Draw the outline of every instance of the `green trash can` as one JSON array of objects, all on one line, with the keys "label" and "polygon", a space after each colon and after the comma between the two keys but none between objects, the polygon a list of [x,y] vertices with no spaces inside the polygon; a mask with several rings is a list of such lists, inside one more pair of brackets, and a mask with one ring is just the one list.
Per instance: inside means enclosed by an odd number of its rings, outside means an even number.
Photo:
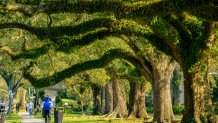
[{"label": "green trash can", "polygon": [[61,107],[56,108],[58,107],[54,108],[54,122],[57,123],[63,123],[63,121],[64,109],[65,108]]}]

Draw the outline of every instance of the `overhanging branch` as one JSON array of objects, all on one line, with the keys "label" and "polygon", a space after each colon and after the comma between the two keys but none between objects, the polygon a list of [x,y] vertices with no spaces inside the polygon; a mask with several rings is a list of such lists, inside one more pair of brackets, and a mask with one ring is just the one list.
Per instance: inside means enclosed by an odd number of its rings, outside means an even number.
[{"label": "overhanging branch", "polygon": [[[43,28],[29,27],[23,24],[19,24],[17,25],[13,23],[9,24],[6,26],[8,24],[0,24],[0,28],[19,28],[26,29],[30,30],[33,34],[37,35],[40,39],[48,38],[54,42],[53,44],[44,45],[44,46],[39,48],[26,50],[26,51],[18,54],[18,52],[13,58],[13,59],[24,58],[36,58],[43,54],[47,53],[48,50],[50,46],[54,46],[57,51],[71,52],[74,47],[75,47],[87,45],[93,42],[98,39],[102,39],[110,36],[127,35],[131,35],[142,36],[148,39],[148,40],[152,39],[151,42],[155,41],[154,40],[158,42],[162,42],[162,40],[153,34],[148,27],[144,26],[144,27],[140,25],[133,21],[124,20],[118,21],[112,20],[108,18],[99,18],[97,19],[91,20],[75,26],[67,26]],[[83,33],[87,31],[91,31],[90,32],[83,34],[79,33]],[[98,27],[102,27],[103,28],[98,28]],[[77,34],[81,35],[77,36]],[[88,30],[86,28],[87,26]]]},{"label": "overhanging branch", "polygon": [[34,86],[38,88],[46,87],[54,85],[60,82],[66,78],[68,78],[78,73],[83,71],[92,69],[105,67],[107,65],[115,59],[120,58],[120,59],[124,59],[128,61],[134,65],[139,69],[142,69],[142,65],[140,63],[137,58],[135,58],[132,54],[121,49],[114,49],[106,52],[100,59],[87,61],[85,62],[76,64],[62,71],[56,73],[51,76],[43,78],[36,78],[27,72],[25,72],[25,78],[29,80],[33,86]]},{"label": "overhanging branch", "polygon": [[0,50],[1,50],[7,53],[9,56],[14,57],[16,55],[9,47],[5,46],[0,46]]},{"label": "overhanging branch", "polygon": [[187,0],[188,1],[180,0],[172,0],[142,1],[131,3],[127,3],[115,0],[99,0],[91,1],[77,0],[76,2],[60,1],[53,1],[49,2],[39,5],[32,6],[28,5],[16,4],[12,4],[2,5],[1,8],[2,9],[7,12],[10,11],[18,11],[29,17],[33,16],[39,13],[53,14],[65,12],[74,13],[82,13],[87,12],[85,13],[104,12],[113,12],[115,15],[123,17],[131,18],[135,17],[150,16],[162,15],[166,13],[176,13],[176,12],[180,13],[186,11],[195,16],[210,20],[218,20],[218,15],[217,13],[218,9],[217,5],[218,6],[216,2],[211,0],[210,1],[206,0],[197,0],[193,1]]}]

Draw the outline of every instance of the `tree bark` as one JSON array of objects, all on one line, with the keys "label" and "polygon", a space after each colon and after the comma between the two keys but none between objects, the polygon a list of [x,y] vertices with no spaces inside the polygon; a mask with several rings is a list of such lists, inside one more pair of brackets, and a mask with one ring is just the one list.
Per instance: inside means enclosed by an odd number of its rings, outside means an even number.
[{"label": "tree bark", "polygon": [[101,91],[101,114],[105,114],[105,100],[104,102],[105,98],[105,86],[102,86],[104,87],[100,87],[102,88]]},{"label": "tree bark", "polygon": [[114,111],[117,107],[118,111],[118,116],[116,117],[120,117],[122,118],[127,116],[128,115],[126,103],[125,91],[124,86],[122,80],[121,82],[117,76],[115,76],[111,79],[113,79],[113,85],[112,83],[113,90],[114,94],[113,92],[114,102]]},{"label": "tree bark", "polygon": [[9,99],[8,110],[8,114],[10,115],[12,111],[13,103],[13,99],[15,98],[11,98],[9,95]]},{"label": "tree bark", "polygon": [[153,98],[154,108],[154,119],[153,117],[154,122],[165,123],[171,123],[174,118],[172,107],[171,95],[170,88],[170,84],[173,71],[175,67],[175,63],[174,61],[170,61],[168,57],[167,56],[163,54],[159,54],[159,57],[158,62],[153,63],[153,72],[153,80],[152,84],[153,94],[154,100]]},{"label": "tree bark", "polygon": [[[122,81],[119,80],[118,76],[114,75],[111,78],[111,85],[109,84],[110,85],[109,87],[110,89],[110,86],[111,86],[112,92],[113,90],[112,97],[113,95],[113,100],[111,100],[111,101],[113,105],[110,105],[110,109],[112,106],[113,108],[112,112],[110,112],[107,116],[107,117],[112,118],[120,117],[121,118],[126,117],[128,115],[126,103],[125,91],[124,86],[122,82]],[[111,109],[109,110],[111,111]]]},{"label": "tree bark", "polygon": [[101,104],[100,97],[101,97],[100,92],[100,87],[97,85],[93,84],[92,86],[93,94],[93,103],[94,101],[93,106],[93,114],[95,115],[99,115],[100,113]]},{"label": "tree bark", "polygon": [[215,114],[212,108],[210,93],[210,86],[208,80],[208,67],[209,62],[208,60],[210,56],[210,50],[212,47],[215,41],[214,39],[215,35],[215,31],[216,27],[214,22],[208,22],[208,41],[206,41],[205,45],[206,46],[201,49],[201,52],[199,52],[199,56],[195,59],[198,59],[198,62],[194,64],[183,64],[183,67],[182,67],[184,75],[185,81],[184,80],[185,101],[184,103],[185,107],[184,114],[181,122],[183,123],[190,122],[194,122],[198,123],[202,122],[207,123],[213,123],[217,122]]},{"label": "tree bark", "polygon": [[148,117],[148,115],[146,111],[145,101],[146,89],[146,85],[143,83],[138,83],[130,82],[130,94],[129,99],[130,97],[129,103],[130,105],[129,114],[128,118],[131,119],[140,118],[147,119]]},{"label": "tree bark", "polygon": [[[12,89],[13,84],[12,86],[13,80],[12,81],[13,77],[11,75],[10,79],[6,80],[6,82],[8,82],[9,96],[8,110],[7,114],[8,113],[10,115],[12,110],[13,104],[14,92]],[[12,93],[13,95],[11,95]]]},{"label": "tree bark", "polygon": [[209,85],[207,84],[205,78],[204,81],[200,80],[202,76],[200,78],[199,74],[207,74],[201,72],[199,73],[194,71],[192,72],[183,71],[185,80],[184,83],[184,88],[185,94],[184,92],[185,98],[185,103],[184,101],[185,108],[183,117],[181,122],[183,123],[190,122],[195,122],[199,123],[202,122],[207,123],[207,122],[211,123],[216,122],[216,118],[214,112],[211,107],[212,106],[211,102],[210,93],[210,87],[208,87]]},{"label": "tree bark", "polygon": [[106,106],[105,112],[106,114],[110,114],[113,110],[113,94],[112,85],[112,81],[111,80],[107,82],[109,83],[107,83],[105,89],[106,89],[105,92],[106,90],[105,97],[108,97],[106,98],[105,99],[105,106],[106,104],[105,108]]},{"label": "tree bark", "polygon": [[19,103],[21,108],[24,109],[25,109],[25,102],[26,90],[22,88],[20,89],[18,90],[20,90],[19,93]]}]

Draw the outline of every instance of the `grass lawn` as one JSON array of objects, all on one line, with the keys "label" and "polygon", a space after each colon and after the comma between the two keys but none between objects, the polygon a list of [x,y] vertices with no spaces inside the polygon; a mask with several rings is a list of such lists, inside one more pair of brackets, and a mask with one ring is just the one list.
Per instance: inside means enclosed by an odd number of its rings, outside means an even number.
[{"label": "grass lawn", "polygon": [[[72,123],[70,122],[77,123],[143,123],[143,121],[139,119],[134,120],[130,120],[118,118],[107,118],[103,116],[95,115],[96,116],[90,115],[73,114],[65,113],[64,115],[63,122],[66,123]],[[16,114],[12,114],[9,118],[9,116],[6,116],[6,123],[21,123],[21,117]],[[33,117],[41,119],[45,120],[42,117],[41,113],[39,113],[35,116]],[[183,115],[175,115],[175,118],[181,120],[182,116]],[[52,116],[52,123],[54,123],[54,114],[50,115]],[[152,114],[149,114],[149,116],[152,116]],[[218,115],[216,115],[217,117],[218,119]]]},{"label": "grass lawn", "polygon": [[19,114],[11,114],[10,116],[6,115],[6,123],[21,123],[22,117],[20,116],[17,115]]},{"label": "grass lawn", "polygon": [[[89,115],[73,114],[64,114],[63,122],[66,123],[71,123],[69,122],[78,123],[143,123],[143,121],[138,119],[136,120],[130,120],[118,118],[106,118],[102,116],[97,115],[93,116],[94,115]],[[38,116],[34,116],[37,118],[38,118],[42,119],[41,114],[36,115]],[[52,113],[51,117],[52,115],[52,123],[54,123],[54,116]]]}]

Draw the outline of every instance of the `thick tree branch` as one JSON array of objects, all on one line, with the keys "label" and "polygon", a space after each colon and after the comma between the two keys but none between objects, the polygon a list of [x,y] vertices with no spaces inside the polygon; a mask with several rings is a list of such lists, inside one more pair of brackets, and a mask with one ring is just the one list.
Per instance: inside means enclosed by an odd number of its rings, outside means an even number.
[{"label": "thick tree branch", "polygon": [[4,69],[1,69],[0,67],[0,75],[2,76],[6,83],[8,88],[10,89],[11,83],[13,81],[12,78],[13,80],[13,75],[9,73],[9,72]]},{"label": "thick tree branch", "polygon": [[16,85],[13,85],[13,89],[12,89],[15,93],[17,90],[17,89],[23,85],[21,82],[24,77],[23,73],[24,75],[24,71],[22,71],[20,77],[15,81],[15,78],[14,80],[15,82],[13,83]]},{"label": "thick tree branch", "polygon": [[1,50],[5,52],[10,56],[12,57],[16,55],[9,47],[5,46],[0,46],[0,50]]},{"label": "thick tree branch", "polygon": [[[158,37],[161,39],[162,39],[162,44],[164,44],[167,49],[170,54],[171,57],[172,55],[174,59],[179,63],[181,63],[181,59],[178,54],[179,54],[178,43],[178,41],[177,41],[180,37],[177,36],[178,35],[172,32],[169,31],[171,30],[170,27],[172,25],[168,25],[170,24],[166,22],[161,22],[166,24],[159,25],[159,22],[158,21],[160,21],[159,19],[157,22],[146,22],[152,30],[156,35]],[[166,28],[170,28],[166,30],[164,30],[169,32],[164,33],[163,30],[159,29],[156,28],[163,28],[161,27],[156,27],[156,23],[157,23],[157,26],[166,26]],[[153,45],[158,48],[158,45],[157,44]],[[163,51],[162,49],[161,51]],[[176,39],[175,37],[176,36]],[[151,43],[152,45],[152,42]]]},{"label": "thick tree branch", "polygon": [[64,35],[69,36],[73,36],[78,35],[82,33],[84,33],[95,30],[97,28],[107,27],[109,28],[115,21],[109,18],[98,18],[96,19],[95,19],[81,23],[77,25],[71,26],[61,26],[43,27],[32,27],[25,24],[19,23],[6,23],[0,24],[0,29],[12,28],[19,29],[23,29],[30,32],[31,33],[37,36],[41,40],[50,38],[51,39],[63,36]]},{"label": "thick tree branch", "polygon": [[23,29],[29,31],[31,33],[35,34],[35,29],[34,28],[21,23],[3,23],[1,24],[0,25],[0,29],[11,28]]},{"label": "thick tree branch", "polygon": [[[188,40],[192,39],[192,36],[189,29],[188,30],[187,26],[181,23],[183,21],[180,19],[184,17],[180,17],[176,18],[171,15],[166,15],[168,16],[164,16],[163,19],[167,21],[165,22],[167,22],[173,26],[173,28],[175,28],[179,34],[180,38],[185,41]],[[181,16],[180,14],[179,16]]]},{"label": "thick tree branch", "polygon": [[122,75],[118,76],[122,79],[124,79],[131,80],[133,82],[137,83],[141,81],[142,79],[143,78],[133,76],[126,74],[128,75]]},{"label": "thick tree branch", "polygon": [[[187,47],[185,48],[189,48],[188,45],[189,44],[190,44],[193,37],[192,36],[189,29],[185,25],[180,22],[182,21],[177,19],[181,19],[181,17],[177,18],[172,17],[171,15],[168,15],[162,18],[165,20],[175,28],[179,34],[180,39],[181,41],[179,42],[187,42],[186,45],[187,43]],[[176,54],[179,54],[180,51],[178,49],[179,45],[173,46],[173,44],[171,46],[173,53],[174,51],[174,56],[175,58]],[[181,55],[177,55],[176,59],[179,64],[182,65],[181,62],[182,58],[179,56]]]},{"label": "thick tree branch", "polygon": [[39,48],[29,49],[24,52],[18,53],[15,54],[17,55],[14,55],[11,57],[13,61],[14,60],[23,58],[26,59],[35,59],[45,54],[50,50],[48,49],[52,46],[48,44],[47,44],[45,45],[44,45]]},{"label": "thick tree branch", "polygon": [[24,40],[22,44],[21,52],[22,51],[24,52],[27,51],[27,41],[25,36],[23,36]]},{"label": "thick tree branch", "polygon": [[164,2],[160,1],[161,2],[150,2],[150,5],[146,2],[137,2],[131,5],[132,4],[126,4],[120,1],[114,0],[103,0],[89,1],[79,0],[75,2],[59,1],[55,1],[45,3],[47,4],[32,6],[28,5],[16,4],[9,4],[2,6],[2,9],[8,11],[18,11],[29,17],[33,16],[36,14],[43,13],[52,14],[65,12],[69,12],[74,13],[74,12],[78,13],[82,13],[86,12],[90,13],[97,12],[106,12],[111,11],[119,15],[129,15],[130,13],[140,15],[151,15],[161,13],[167,8],[164,6]]},{"label": "thick tree branch", "polygon": [[3,78],[7,78],[8,74],[6,70],[0,68],[0,74]]},{"label": "thick tree branch", "polygon": [[[47,38],[51,39],[54,43],[55,47],[56,50],[61,51],[68,52],[72,51],[75,47],[87,45],[91,43],[97,39],[102,39],[109,36],[127,35],[131,35],[142,36],[146,38],[155,44],[162,44],[163,40],[154,35],[148,27],[144,26],[144,27],[132,21],[123,20],[121,21],[116,21],[106,18],[107,19],[98,18],[100,19],[96,19],[80,24],[76,26],[53,27],[45,28],[39,28],[29,27],[25,25],[21,26],[19,26],[23,24],[17,24],[19,25],[13,24],[7,26],[10,28],[18,28],[27,29],[34,33],[35,34],[41,39]],[[17,54],[13,57],[14,59],[23,58],[37,58],[37,57],[46,53],[51,45],[47,44],[49,45],[44,45],[43,47],[26,51],[19,54]],[[91,31],[82,35],[79,33],[89,31],[90,28]],[[0,25],[0,28],[6,28],[5,23],[4,26]],[[79,37],[75,34],[80,34]],[[98,29],[94,30],[93,31],[96,27]],[[88,27],[88,31],[86,28]],[[99,27],[103,27],[102,28],[98,28]]]},{"label": "thick tree branch", "polygon": [[152,73],[153,69],[152,66],[148,60],[144,58],[146,57],[142,56],[140,49],[128,38],[124,35],[121,35],[120,38],[124,40],[127,44],[134,52],[134,53],[137,57],[142,65],[146,72],[145,73],[141,73],[143,76],[144,74],[144,78],[145,76],[147,80],[148,78],[148,81],[152,82],[151,77],[152,79]]},{"label": "thick tree branch", "polygon": [[6,11],[18,11],[29,17],[36,15],[34,14],[42,13],[53,14],[65,12],[76,13],[81,13],[88,12],[86,13],[103,12],[112,12],[118,16],[129,17],[133,17],[162,15],[166,13],[169,13],[186,11],[194,15],[205,19],[214,20],[218,20],[218,13],[217,15],[218,7],[217,2],[216,2],[212,0],[197,0],[193,1],[175,0],[168,0],[146,1],[142,1],[131,3],[125,3],[120,1],[114,0],[101,0],[91,1],[77,0],[76,2],[60,1],[54,1],[48,2],[42,5],[35,5],[35,6],[16,4],[12,4],[2,5],[1,8]]},{"label": "thick tree branch", "polygon": [[88,61],[81,63],[76,64],[62,71],[56,73],[49,77],[41,78],[38,79],[34,77],[26,71],[24,75],[25,75],[25,78],[29,80],[33,86],[37,87],[38,88],[46,87],[57,84],[66,78],[68,78],[78,73],[83,71],[92,69],[105,67],[107,65],[115,59],[120,58],[120,59],[124,59],[128,61],[137,67],[138,69],[143,71],[141,63],[138,60],[138,59],[131,55],[133,54],[124,51],[120,49],[114,49],[105,53],[100,59]]}]

